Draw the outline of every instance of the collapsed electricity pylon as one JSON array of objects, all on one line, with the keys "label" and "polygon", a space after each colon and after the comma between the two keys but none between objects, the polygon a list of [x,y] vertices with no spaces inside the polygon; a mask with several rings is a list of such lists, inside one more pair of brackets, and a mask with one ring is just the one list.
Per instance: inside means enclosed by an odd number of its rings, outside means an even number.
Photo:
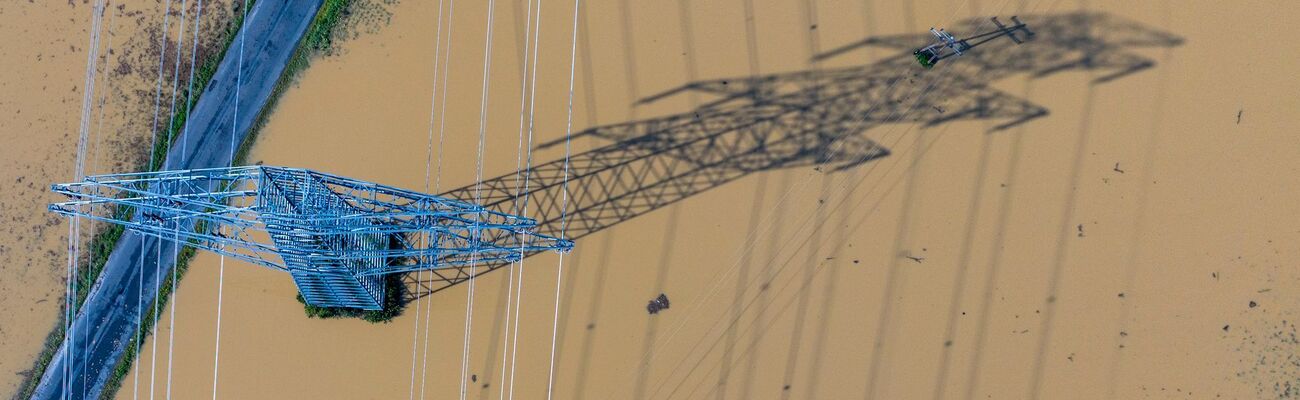
[{"label": "collapsed electricity pylon", "polygon": [[83,182],[52,185],[53,192],[68,196],[72,201],[51,204],[50,209],[57,213],[115,223],[142,234],[175,241],[281,271],[289,272],[307,303],[319,306],[380,310],[384,302],[385,275],[419,270],[458,269],[512,262],[537,251],[569,251],[573,245],[571,241],[534,232],[536,220],[489,210],[471,203],[302,169],[265,166],[239,167],[88,176]]}]

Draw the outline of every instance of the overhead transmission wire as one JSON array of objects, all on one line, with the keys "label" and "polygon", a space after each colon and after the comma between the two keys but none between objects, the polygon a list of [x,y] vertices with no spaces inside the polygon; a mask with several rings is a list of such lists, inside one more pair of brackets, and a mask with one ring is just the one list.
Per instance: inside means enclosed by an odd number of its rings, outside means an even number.
[{"label": "overhead transmission wire", "polygon": [[[80,218],[70,217],[67,249],[68,255],[67,282],[65,282],[64,331],[65,344],[63,346],[64,352],[63,385],[62,396],[71,398],[71,365],[76,356],[75,323],[80,274]],[[76,157],[74,163],[74,179],[80,181],[85,173],[85,161],[89,136],[90,120],[93,107],[94,88],[97,71],[95,67],[98,54],[104,7],[104,2],[100,1],[92,9],[89,44],[87,52],[87,64],[83,89],[82,111],[79,126]]]},{"label": "overhead transmission wire", "polygon": [[[730,268],[724,271],[722,278],[713,280],[715,283],[706,298],[710,298],[717,292],[717,288],[739,264],[733,264]],[[676,326],[667,338],[663,342],[671,341],[677,332],[698,312],[699,308],[693,308],[692,312]],[[794,187],[787,189],[781,196],[777,203],[779,204],[785,202],[789,195],[810,182],[809,180],[804,180]],[[922,93],[928,93],[930,89],[942,79],[939,78],[949,72],[945,70],[926,80],[929,81]],[[833,141],[829,147],[831,148],[830,152],[833,153],[843,144],[844,139],[850,135],[840,135],[840,137]],[[891,113],[890,118],[886,118],[884,124],[893,123],[889,120],[896,122],[901,119],[904,114],[896,110]],[[873,164],[867,168],[854,172],[859,175],[865,176],[871,173],[879,164]],[[766,222],[772,218],[773,212],[764,218],[766,227],[756,232],[751,232],[751,235],[762,233],[773,227]],[[749,248],[755,245],[751,241],[747,241],[748,245],[738,251],[738,255],[750,250]],[[891,83],[883,92],[888,94],[896,84],[903,80],[899,79]],[[891,145],[891,147],[899,141],[912,128],[908,127]],[[802,231],[809,221],[806,218],[798,230]],[[870,114],[869,110],[858,122],[864,122]],[[854,179],[847,179],[848,182],[859,182],[852,187],[860,185],[861,181]],[[651,361],[657,356],[658,350],[655,350],[650,358]],[[917,100],[914,104],[921,104],[922,97]],[[837,193],[846,189],[846,187],[840,187]],[[781,246],[783,247],[788,246],[789,242]],[[824,205],[819,205],[818,208],[824,207]],[[954,11],[954,16],[956,13],[957,7]],[[660,349],[663,346],[655,346]],[[700,302],[691,302],[695,304]],[[876,108],[873,105],[872,109]]]},{"label": "overhead transmission wire", "polygon": [[[435,49],[433,61],[432,87],[430,97],[430,111],[425,173],[424,192],[428,193],[433,155],[434,135],[434,128],[437,115],[438,74],[440,66],[441,52],[444,0],[439,0],[435,39]],[[416,367],[419,346],[421,313],[422,303],[427,303],[428,299],[417,298],[411,350],[412,358],[410,372],[410,382],[408,394],[409,399],[415,399],[415,365]],[[429,236],[437,233],[433,229],[421,237],[422,243],[427,247]],[[416,283],[417,287],[422,284],[423,270],[416,270]],[[439,174],[442,154],[440,136],[439,147]],[[428,315],[425,315],[426,327]],[[427,346],[427,340],[423,343]]]},{"label": "overhead transmission wire", "polygon": [[[101,93],[98,107],[99,111],[98,121],[96,123],[94,144],[90,147],[94,149],[91,155],[91,168],[93,171],[100,172],[99,156],[102,145],[103,132],[103,124],[105,112],[105,105],[108,95],[111,91],[110,81],[105,78],[104,89]],[[115,20],[119,10],[115,9],[113,13],[110,17],[109,26],[107,29],[109,41],[107,47],[109,55],[113,55],[113,44],[112,40],[115,34]],[[104,69],[109,65],[109,56],[104,56]],[[92,229],[96,222],[92,219],[90,222]]]},{"label": "overhead transmission wire", "polygon": [[[574,77],[578,29],[578,21],[580,10],[580,0],[574,0],[574,13],[572,27],[567,107],[566,111],[565,150],[562,187],[561,226],[559,237],[564,238],[567,227],[568,186],[570,165],[572,130],[572,118],[574,86]],[[564,261],[565,254],[561,252],[557,264],[557,270],[549,365],[546,396],[548,400],[552,400],[555,378],[555,354],[559,315]]]},{"label": "overhead transmission wire", "polygon": [[[179,250],[182,244],[179,237],[179,221],[174,227],[172,273],[171,279],[172,295],[172,304],[170,308],[167,370],[166,399],[171,399],[176,314],[176,310],[179,304],[178,267],[179,269]],[[186,119],[179,135],[183,143],[187,139],[190,112],[193,105],[193,99],[194,73],[200,28],[199,23],[201,19],[203,7],[203,0],[198,0],[195,16],[188,76],[188,87],[186,91],[186,99],[184,104]],[[182,29],[177,42],[177,68],[174,79],[178,79],[180,59],[184,33],[184,11],[182,17]],[[187,155],[186,146],[182,143],[181,159],[177,167],[184,168]],[[173,84],[173,108],[175,103],[176,80]],[[169,147],[174,146],[175,136],[173,140],[169,141]],[[173,121],[176,116],[173,111]]]},{"label": "overhead transmission wire", "polygon": [[[246,39],[246,34],[249,0],[244,0],[241,12],[241,24],[238,34],[240,43],[236,68],[236,84],[234,90],[234,107],[232,113],[231,140],[229,155],[228,167],[233,165],[238,134],[238,111],[242,81],[242,69],[244,54],[244,47]],[[223,299],[225,254],[221,254],[219,264],[217,308],[216,313],[216,323],[214,345],[214,359],[212,396],[213,400],[217,398],[219,378],[219,363],[221,320],[221,314]]]},{"label": "overhead transmission wire", "polygon": [[[517,154],[514,184],[515,188],[514,195],[511,200],[511,215],[519,215],[519,187],[522,163],[524,124],[528,83],[527,79],[529,71],[528,62],[531,51],[529,44],[532,34],[531,29],[534,1],[529,0],[525,20],[524,52],[521,61],[519,120]],[[501,368],[499,378],[499,397],[504,398],[506,390],[506,375],[510,341],[511,309],[513,304],[514,284],[516,273],[516,267],[522,260],[511,262],[508,267],[507,296],[505,303],[505,316],[506,324],[502,337],[502,351]],[[522,234],[516,234],[516,237],[522,238]]]},{"label": "overhead transmission wire", "polygon": [[[523,206],[520,215],[527,215],[528,204],[531,197],[530,187],[533,161],[533,143],[535,128],[535,116],[537,65],[539,50],[541,0],[538,0],[538,9],[534,24],[533,51],[532,67],[533,71],[529,98],[528,137],[525,146],[527,153],[525,164],[525,169],[523,193],[527,194],[523,201]],[[520,246],[520,272],[515,303],[515,320],[511,359],[510,386],[510,398],[513,399],[517,359],[519,320],[523,283],[522,279],[524,271],[523,264],[524,253],[522,240]]]},{"label": "overhead transmission wire", "polygon": [[[94,144],[89,146],[88,151],[91,157],[90,167],[91,171],[100,172],[99,155],[103,134],[103,124],[105,112],[105,104],[108,96],[108,92],[111,92],[110,80],[105,78],[103,91],[101,92],[98,107],[99,113],[94,135]],[[109,25],[107,29],[109,39],[107,48],[109,56],[113,54],[113,46],[112,39],[115,34],[115,20],[119,10],[115,9],[109,20]],[[87,389],[85,375],[85,370],[82,371],[81,389],[82,397],[85,397]],[[89,222],[91,231],[95,232],[96,221],[92,218]],[[90,251],[92,261],[98,252],[96,248],[92,247]],[[104,61],[103,68],[106,68],[110,65],[108,56],[104,56]],[[83,357],[86,349],[85,345],[82,346]],[[91,290],[95,284],[91,281]],[[89,289],[86,297],[89,298]]]},{"label": "overhead transmission wire", "polygon": [[[435,174],[434,192],[439,192],[442,174],[442,164],[444,149],[444,138],[446,115],[446,98],[450,65],[454,20],[454,10],[455,0],[450,0],[448,7],[447,32],[446,46],[443,57],[441,91],[442,100],[438,103],[439,108],[438,147],[437,170]],[[423,399],[425,393],[427,372],[428,334],[430,329],[429,322],[431,314],[431,303],[425,309],[423,341],[423,348],[421,358],[420,398]],[[431,121],[431,132],[433,130]],[[431,298],[426,301],[431,302]]]},{"label": "overhead transmission wire", "polygon": [[[515,192],[512,202],[512,215],[527,216],[528,199],[531,197],[528,188],[531,181],[532,149],[535,105],[538,46],[540,31],[541,0],[536,0],[536,9],[530,0],[525,24],[524,56],[521,60],[523,67],[521,78],[519,126],[515,181]],[[524,234],[517,233],[520,243],[520,259],[510,265],[510,278],[507,283],[506,318],[507,325],[503,335],[503,345],[500,381],[499,399],[505,399],[507,388],[506,382],[509,382],[509,396],[513,399],[520,311],[524,266]],[[525,167],[522,155],[527,150],[527,163]],[[507,356],[509,356],[509,380],[507,380]],[[526,145],[523,136],[526,127],[528,139]],[[511,314],[512,299],[514,312],[512,323]],[[525,115],[527,105],[527,124],[525,127]],[[530,36],[532,48],[528,48]],[[519,186],[522,174],[523,186]],[[513,335],[510,331],[513,322]],[[532,58],[530,66],[529,54]],[[524,196],[521,204],[520,196]]]},{"label": "overhead transmission wire", "polygon": [[[178,88],[181,54],[188,7],[188,0],[182,0],[180,7],[182,11],[176,43],[176,54],[174,58],[173,77],[171,90],[168,122],[162,133],[167,136],[164,147],[170,149],[174,136],[171,131],[175,120],[176,93]],[[152,333],[150,334],[155,338],[151,342],[150,400],[154,398],[156,394],[155,386],[158,337],[157,335],[158,323],[160,319],[160,309],[166,299],[161,296],[162,268],[161,253],[163,242],[159,235],[157,251],[158,258],[155,265],[156,278]],[[175,290],[175,261],[178,255],[177,250],[179,243],[179,229],[176,228],[173,242],[172,289]],[[168,359],[169,365],[167,378],[170,382],[171,339],[174,339],[174,334],[169,333],[170,337],[168,346],[169,350]],[[163,162],[159,163],[158,170],[166,170],[166,156],[168,152],[164,151]],[[166,48],[159,55],[165,58]],[[172,317],[174,318],[174,307],[172,307]],[[174,319],[170,322],[174,326]]]},{"label": "overhead transmission wire", "polygon": [[[154,169],[153,161],[156,156],[156,148],[157,142],[163,71],[167,49],[167,31],[169,27],[169,19],[172,1],[167,0],[163,14],[164,16],[162,29],[159,36],[159,45],[161,49],[159,53],[159,64],[156,81],[153,117],[151,125],[151,134],[150,155],[146,162],[146,167],[149,171]],[[136,356],[138,360],[144,333],[142,328],[143,318],[144,284],[144,247],[149,238],[143,234],[140,238],[141,253],[138,262],[138,275],[140,279],[137,302],[137,315]],[[136,366],[133,380],[133,398],[138,399],[140,366]],[[155,266],[157,271],[161,258],[161,252],[158,248]],[[159,278],[155,275],[155,299],[160,283]],[[155,238],[154,243],[160,247],[160,241]],[[156,321],[157,313],[155,304],[154,317]],[[153,385],[151,380],[151,396]]]},{"label": "overhead transmission wire", "polygon": [[[187,88],[187,116],[180,136],[182,149],[181,153],[184,157],[188,152],[188,132],[190,123],[189,112],[193,106],[194,82],[194,77],[197,51],[199,42],[200,24],[204,1],[198,0],[197,11],[194,24],[190,62],[189,77]],[[181,162],[183,167],[185,159],[183,157]]]},{"label": "overhead transmission wire", "polygon": [[[477,150],[477,163],[474,194],[474,203],[477,207],[481,202],[482,175],[484,162],[483,157],[486,138],[487,117],[490,82],[490,69],[492,54],[493,24],[495,13],[495,0],[489,0],[488,5],[485,45],[479,124],[479,134]],[[475,286],[476,281],[477,253],[471,253],[470,260],[466,308],[466,315],[464,332],[459,395],[461,400],[466,398],[466,389],[468,374]],[[482,236],[479,227],[482,217],[481,213],[475,213],[472,243],[480,242]]]}]

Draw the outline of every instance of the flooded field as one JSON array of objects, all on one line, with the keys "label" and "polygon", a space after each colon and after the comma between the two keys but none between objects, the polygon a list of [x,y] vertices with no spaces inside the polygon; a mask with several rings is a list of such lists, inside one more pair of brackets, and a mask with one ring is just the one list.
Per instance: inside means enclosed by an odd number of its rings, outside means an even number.
[{"label": "flooded field", "polygon": [[[389,324],[305,318],[288,275],[200,252],[177,291],[174,344],[162,319],[156,355],[150,341],[117,398],[170,393],[181,399],[211,396],[221,282],[218,395],[228,398],[458,398],[465,349],[468,398],[545,398],[553,359],[555,399],[826,398],[1280,398],[1300,390],[1295,321],[1300,315],[1300,228],[1293,123],[1300,81],[1291,77],[1298,44],[1276,41],[1300,7],[1280,1],[1255,4],[1088,2],[1083,33],[1127,39],[1102,56],[1035,78],[1011,63],[980,67],[976,53],[940,64],[882,88],[849,73],[819,86],[839,68],[877,64],[853,73],[876,73],[907,47],[880,46],[833,51],[864,39],[958,26],[970,16],[1019,16],[1036,29],[1034,16],[1078,12],[1076,2],[925,1],[902,6],[882,1],[587,2],[581,15],[573,109],[574,131],[601,128],[572,142],[575,159],[682,119],[757,125],[764,108],[748,104],[719,117],[709,105],[751,77],[776,73],[768,87],[786,93],[808,90],[812,110],[836,110],[784,128],[813,134],[789,139],[810,148],[773,146],[751,154],[759,167],[683,152],[645,157],[696,174],[664,181],[669,190],[628,192],[631,183],[664,174],[657,169],[600,183],[604,196],[638,201],[601,203],[613,217],[575,207],[577,246],[563,261],[549,253],[480,277],[473,285],[472,340],[464,341],[469,283],[432,293]],[[308,168],[436,194],[516,172],[520,159],[521,77],[524,71],[527,1],[495,2],[485,140],[479,145],[488,2],[456,3],[445,110],[430,118],[439,7],[434,1],[405,1],[370,9],[389,23],[342,43],[337,54],[317,60],[282,98],[250,154],[250,162]],[[4,202],[50,224],[30,250],[5,243],[4,256],[31,267],[1,270],[5,305],[22,313],[0,315],[0,347],[34,353],[53,319],[62,288],[64,224],[42,212],[47,182],[72,175],[66,140],[53,135],[49,144],[0,161],[50,171],[31,187],[31,204]],[[538,165],[565,158],[563,146],[539,146],[565,137],[572,3],[542,3],[532,160]],[[67,120],[44,128],[0,125],[9,141],[40,139],[26,131],[75,132],[80,91],[59,89],[42,108]],[[925,96],[928,115],[956,120],[932,125],[910,123],[886,101],[844,111],[865,90]],[[858,137],[854,143],[887,153],[836,153],[824,167],[817,166],[818,134]],[[969,90],[1002,95],[973,101],[968,92],[927,85],[940,73],[971,77]],[[85,59],[58,62],[67,77],[39,81],[80,83]],[[506,310],[512,279],[523,279],[518,324]],[[1077,27],[1039,16],[1042,37]],[[663,292],[672,308],[647,316],[645,303]],[[1026,110],[1047,114],[998,130]],[[4,355],[1,373],[31,358]],[[531,215],[557,200],[538,195]],[[12,231],[37,225],[25,220],[5,223]],[[1057,57],[1020,60],[1054,66]],[[695,81],[692,90],[655,97]],[[1144,66],[1127,75],[1114,66]]]}]

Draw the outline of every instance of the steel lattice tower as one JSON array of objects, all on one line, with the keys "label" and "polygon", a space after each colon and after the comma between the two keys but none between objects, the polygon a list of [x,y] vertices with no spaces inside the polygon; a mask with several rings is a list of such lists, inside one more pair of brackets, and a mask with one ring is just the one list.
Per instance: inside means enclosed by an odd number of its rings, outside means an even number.
[{"label": "steel lattice tower", "polygon": [[536,220],[489,210],[471,203],[303,169],[265,166],[238,167],[89,176],[81,182],[52,185],[52,190],[72,200],[49,205],[56,213],[119,224],[146,235],[179,242],[274,269],[289,272],[307,303],[318,306],[381,309],[384,298],[384,275],[421,270],[496,265],[518,260],[524,255],[541,251],[570,251],[572,241],[535,233]]}]

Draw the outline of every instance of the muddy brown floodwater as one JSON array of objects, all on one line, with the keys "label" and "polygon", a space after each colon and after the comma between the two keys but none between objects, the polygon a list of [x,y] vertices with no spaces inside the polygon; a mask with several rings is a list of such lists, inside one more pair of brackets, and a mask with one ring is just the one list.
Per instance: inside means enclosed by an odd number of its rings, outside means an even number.
[{"label": "muddy brown floodwater", "polygon": [[[1297,43],[1277,40],[1300,11],[1294,2],[1218,3],[1099,1],[1088,8],[1183,38],[1181,46],[1127,49],[1155,63],[1153,68],[1093,85],[1106,72],[1068,71],[1030,80],[1020,73],[993,82],[996,89],[1036,103],[1050,114],[1004,131],[987,132],[994,122],[965,120],[935,126],[881,125],[859,134],[888,148],[891,154],[843,172],[819,171],[809,164],[752,174],[579,239],[574,253],[564,259],[555,365],[555,399],[840,398],[1282,398],[1300,388],[1294,323],[1300,316],[1300,244],[1295,115],[1300,108]],[[698,80],[860,65],[895,53],[885,49],[848,52],[814,65],[810,56],[872,36],[920,31],[974,16],[1076,12],[1076,2],[923,1],[914,3],[785,0],[753,2],[754,62],[746,44],[746,1],[710,2],[586,2],[573,109],[576,130],[688,112],[716,96],[680,94],[642,105],[637,100]],[[418,306],[431,316],[426,342],[415,304],[390,324],[306,319],[287,275],[226,259],[221,313],[219,395],[225,398],[397,398],[423,392],[427,398],[459,398],[468,284],[435,293]],[[438,2],[406,1],[388,6],[390,24],[342,43],[338,54],[316,61],[278,104],[249,161],[313,169],[424,191]],[[525,261],[517,356],[507,352],[506,286],[511,276],[504,268],[476,280],[467,381],[468,398],[499,398],[503,388],[522,398],[546,398],[558,257],[549,253]],[[157,362],[145,346],[138,392],[148,391],[153,363],[158,395],[169,377],[177,399],[211,396],[220,257],[201,252],[177,292],[176,343],[166,343],[168,318],[160,322]],[[479,112],[487,2],[457,2],[441,167],[433,163],[427,191],[442,192],[471,184],[479,174]],[[490,96],[481,177],[496,177],[516,171],[526,1],[496,2]],[[535,144],[562,138],[565,126],[571,3],[554,1],[542,5]],[[41,296],[5,297],[6,308],[59,295],[59,274],[38,265]],[[84,59],[57,77],[41,78],[69,88],[79,82]],[[644,304],[662,292],[671,297],[671,309],[647,316]],[[43,235],[60,271],[59,227]],[[561,147],[534,150],[538,163],[564,157]],[[71,161],[55,157],[41,164],[65,176]],[[609,143],[591,137],[574,140],[576,152]],[[137,387],[129,378],[118,398],[133,398]],[[46,106],[52,112],[76,112],[71,102]],[[5,269],[4,287],[26,275]],[[926,75],[974,61],[958,58]],[[4,137],[27,138],[5,124]],[[3,325],[5,343],[18,339]]]}]

